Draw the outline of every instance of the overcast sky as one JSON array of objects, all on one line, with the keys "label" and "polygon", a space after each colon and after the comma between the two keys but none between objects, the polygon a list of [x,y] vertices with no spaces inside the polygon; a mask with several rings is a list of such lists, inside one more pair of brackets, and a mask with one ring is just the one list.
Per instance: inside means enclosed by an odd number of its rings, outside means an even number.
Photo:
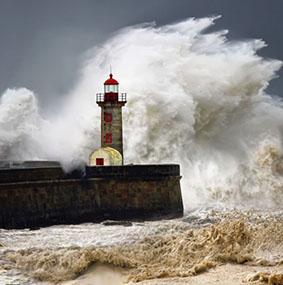
[{"label": "overcast sky", "polygon": [[[8,87],[27,87],[39,94],[41,104],[48,106],[49,99],[65,93],[75,84],[82,56],[87,50],[111,36],[117,30],[125,26],[146,22],[155,21],[159,26],[189,17],[200,17],[212,15],[223,15],[217,22],[215,29],[229,29],[229,39],[262,38],[268,43],[268,47],[259,53],[265,56],[283,60],[283,0],[128,0],[7,0],[0,0],[0,94]],[[279,79],[274,80],[269,89],[270,93],[283,96],[283,71],[281,70]]]}]

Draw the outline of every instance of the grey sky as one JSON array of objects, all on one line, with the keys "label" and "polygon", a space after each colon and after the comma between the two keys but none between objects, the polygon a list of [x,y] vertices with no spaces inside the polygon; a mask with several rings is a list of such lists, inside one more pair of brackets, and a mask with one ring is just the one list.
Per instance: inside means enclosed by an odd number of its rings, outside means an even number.
[{"label": "grey sky", "polygon": [[[135,0],[44,0],[0,0],[0,94],[8,87],[27,87],[39,94],[41,105],[50,107],[49,102],[53,101],[55,97],[67,92],[76,81],[81,55],[90,48],[104,40],[121,27],[155,20],[158,25],[169,23],[189,17],[200,17],[219,14],[223,16],[216,24],[215,29],[230,29],[229,39],[256,38],[262,38],[270,45],[259,53],[265,56],[283,60],[283,16],[283,0],[145,0],[141,1]],[[274,80],[269,89],[270,93],[283,96],[283,72],[281,69],[279,79]]]}]

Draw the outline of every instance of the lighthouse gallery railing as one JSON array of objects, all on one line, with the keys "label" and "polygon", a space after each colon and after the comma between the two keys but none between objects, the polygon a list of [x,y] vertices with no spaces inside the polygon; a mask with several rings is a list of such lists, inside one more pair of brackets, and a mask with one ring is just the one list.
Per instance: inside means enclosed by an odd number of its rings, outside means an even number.
[{"label": "lighthouse gallery railing", "polygon": [[[125,93],[121,93],[119,94],[118,95],[118,102],[125,103],[127,102],[127,94]],[[103,93],[97,93],[96,96],[96,101],[97,103],[101,102],[105,102],[105,94]]]}]

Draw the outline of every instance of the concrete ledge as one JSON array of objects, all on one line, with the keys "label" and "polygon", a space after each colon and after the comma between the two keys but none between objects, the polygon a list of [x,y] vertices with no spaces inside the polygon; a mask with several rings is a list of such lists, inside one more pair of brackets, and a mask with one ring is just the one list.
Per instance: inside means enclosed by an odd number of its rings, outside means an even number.
[{"label": "concrete ledge", "polygon": [[179,165],[172,164],[165,164],[163,165],[136,165],[114,166],[102,166],[86,167],[80,170],[74,170],[69,173],[65,173],[62,168],[58,166],[50,167],[45,167],[5,168],[0,169],[0,183],[15,182],[20,182],[29,181],[27,182],[42,180],[62,180],[77,179],[86,180],[90,178],[115,178],[126,179],[135,177],[138,178],[154,178],[170,176],[180,176],[180,170]]}]

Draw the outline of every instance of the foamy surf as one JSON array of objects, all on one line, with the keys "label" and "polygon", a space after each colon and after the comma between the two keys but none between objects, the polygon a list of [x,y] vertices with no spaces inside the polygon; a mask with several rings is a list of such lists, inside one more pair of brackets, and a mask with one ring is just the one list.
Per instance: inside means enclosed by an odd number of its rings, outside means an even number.
[{"label": "foamy surf", "polygon": [[[1,265],[2,272],[9,276],[9,272],[17,270],[24,274],[30,283],[42,281],[56,283],[75,279],[84,274],[95,264],[106,264],[126,269],[126,275],[124,279],[128,282],[137,282],[162,278],[180,278],[191,277],[205,272],[224,264],[238,264],[250,266],[260,266],[264,269],[268,266],[276,270],[281,269],[283,258],[283,220],[282,211],[275,214],[261,213],[254,211],[245,213],[241,212],[219,212],[211,210],[201,214],[192,214],[182,219],[167,221],[159,221],[133,224],[133,227],[93,225],[79,225],[86,230],[85,234],[75,234],[68,238],[73,239],[70,247],[70,240],[65,240],[61,237],[66,234],[60,226],[42,229],[37,231],[30,231],[30,238],[23,237],[23,231],[17,230],[1,239],[4,246],[1,251],[1,258],[4,262]],[[121,238],[115,241],[112,238],[102,244],[98,241],[103,235],[99,227],[103,227]],[[132,239],[129,235],[123,240],[123,236],[127,233],[127,229],[131,229]],[[46,240],[41,240],[38,236],[44,235]],[[21,239],[27,241],[25,245],[20,243]],[[57,228],[62,236],[55,234]],[[15,241],[20,241],[16,250]],[[70,230],[66,225],[66,230]]]}]

